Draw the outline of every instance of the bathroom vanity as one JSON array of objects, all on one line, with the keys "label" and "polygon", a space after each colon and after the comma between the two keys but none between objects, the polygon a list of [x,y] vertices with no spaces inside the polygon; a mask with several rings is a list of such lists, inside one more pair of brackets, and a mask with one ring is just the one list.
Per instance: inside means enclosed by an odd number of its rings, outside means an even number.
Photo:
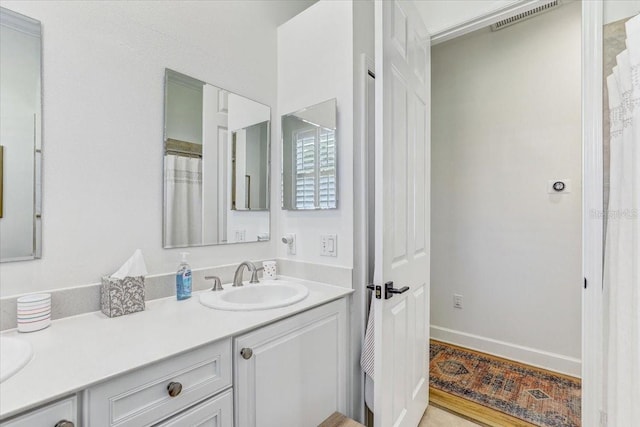
[{"label": "bathroom vanity", "polygon": [[4,333],[31,342],[35,356],[21,371],[0,384],[0,427],[43,426],[183,426],[187,425],[246,426],[290,426],[317,425],[334,411],[347,411],[348,382],[347,369],[347,310],[349,289],[294,279],[309,289],[307,298],[290,306],[269,310],[236,312],[211,309],[200,304],[198,293],[185,302],[169,298],[148,302],[146,311],[118,318],[109,318],[97,312],[55,321],[49,329],[31,334]]}]

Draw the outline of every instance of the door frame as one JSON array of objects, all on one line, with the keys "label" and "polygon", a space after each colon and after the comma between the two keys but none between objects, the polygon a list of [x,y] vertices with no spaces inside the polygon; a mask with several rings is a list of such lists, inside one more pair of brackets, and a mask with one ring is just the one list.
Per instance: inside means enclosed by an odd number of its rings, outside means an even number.
[{"label": "door frame", "polygon": [[[582,43],[582,63],[581,67],[582,81],[582,97],[581,101],[582,119],[582,177],[583,181],[582,204],[582,269],[584,280],[582,299],[582,358],[581,362],[582,382],[582,425],[586,427],[606,426],[606,415],[603,411],[604,380],[603,369],[603,302],[603,197],[603,75],[602,70],[603,44],[603,1],[583,1],[581,33]],[[431,35],[432,46],[465,34],[549,2],[549,0],[519,0],[505,7],[443,30]]]}]

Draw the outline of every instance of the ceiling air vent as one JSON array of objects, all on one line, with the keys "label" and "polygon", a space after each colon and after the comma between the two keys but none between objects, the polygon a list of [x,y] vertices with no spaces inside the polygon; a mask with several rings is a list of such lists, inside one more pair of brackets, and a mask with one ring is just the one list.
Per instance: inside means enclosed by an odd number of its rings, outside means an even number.
[{"label": "ceiling air vent", "polygon": [[554,0],[549,2],[513,16],[499,21],[491,26],[491,31],[497,31],[541,14],[554,9],[560,6],[560,0]]}]

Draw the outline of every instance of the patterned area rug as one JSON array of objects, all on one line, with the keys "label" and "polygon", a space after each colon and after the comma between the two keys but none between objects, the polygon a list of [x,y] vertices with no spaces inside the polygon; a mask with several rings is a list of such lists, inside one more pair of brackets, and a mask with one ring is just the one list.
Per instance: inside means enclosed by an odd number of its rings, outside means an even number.
[{"label": "patterned area rug", "polygon": [[431,340],[430,349],[430,386],[442,391],[468,400],[523,420],[532,424],[545,427],[579,427],[581,423],[581,384],[580,380],[527,366],[458,347]]}]

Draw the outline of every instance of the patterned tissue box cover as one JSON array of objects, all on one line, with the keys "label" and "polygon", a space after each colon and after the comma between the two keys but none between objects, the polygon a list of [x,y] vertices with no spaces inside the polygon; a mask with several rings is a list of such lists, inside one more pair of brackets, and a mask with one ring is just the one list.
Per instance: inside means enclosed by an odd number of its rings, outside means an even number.
[{"label": "patterned tissue box cover", "polygon": [[144,276],[129,277],[128,276],[123,279],[117,279],[109,277],[102,277],[101,294],[101,309],[103,313],[109,317],[116,317],[145,310],[145,293]]}]

